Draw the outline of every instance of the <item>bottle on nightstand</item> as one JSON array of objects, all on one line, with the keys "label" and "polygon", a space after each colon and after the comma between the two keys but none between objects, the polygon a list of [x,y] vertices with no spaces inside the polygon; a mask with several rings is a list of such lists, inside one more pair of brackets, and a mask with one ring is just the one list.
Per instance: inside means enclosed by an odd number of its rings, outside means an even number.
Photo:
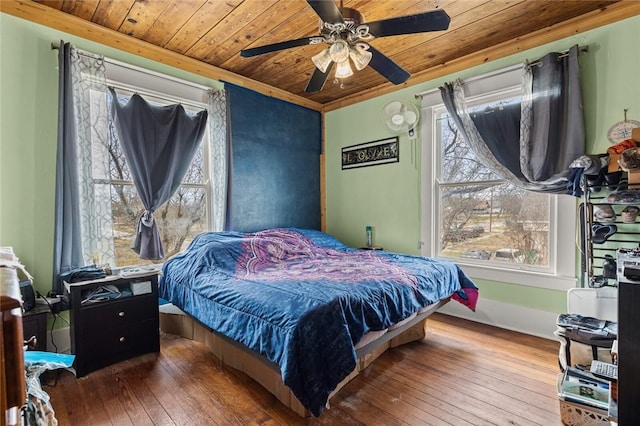
[{"label": "bottle on nightstand", "polygon": [[366,226],[366,246],[367,248],[371,248],[373,245],[372,227],[370,226]]}]

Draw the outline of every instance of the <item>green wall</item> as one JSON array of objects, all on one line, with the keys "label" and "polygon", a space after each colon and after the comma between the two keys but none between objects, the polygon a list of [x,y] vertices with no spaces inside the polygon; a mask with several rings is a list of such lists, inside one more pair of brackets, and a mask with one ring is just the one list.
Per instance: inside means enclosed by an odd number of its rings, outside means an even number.
[{"label": "green wall", "polygon": [[[603,152],[608,145],[606,133],[609,126],[623,118],[623,108],[629,108],[628,118],[640,119],[640,87],[637,76],[640,69],[640,17],[636,17],[529,51],[325,114],[327,230],[346,243],[356,246],[364,245],[365,225],[374,226],[374,242],[389,250],[419,254],[417,243],[420,237],[420,165],[412,162],[409,142],[401,136],[400,163],[341,171],[340,152],[342,147],[389,137],[379,112],[386,102],[396,99],[417,104],[414,93],[436,87],[444,81],[468,77],[541,56],[549,50],[564,50],[576,43],[589,46],[589,52],[582,55],[588,147],[591,152]],[[103,54],[111,58],[215,87],[219,83],[4,14],[0,12],[0,245],[12,247],[34,277],[36,289],[47,292],[51,284],[56,137],[57,127],[57,51],[51,51],[50,42],[65,39],[80,48]],[[551,312],[564,312],[566,303],[564,292],[478,280],[482,297]]]},{"label": "green wall", "polygon": [[[436,88],[444,82],[478,75],[528,60],[534,60],[550,51],[563,51],[573,45],[588,46],[589,51],[581,55],[588,152],[605,152],[608,146],[607,131],[612,124],[624,118],[623,109],[628,108],[628,119],[640,119],[640,17],[636,17],[580,34],[499,60],[328,113],[325,118],[327,231],[351,246],[364,245],[366,225],[374,226],[375,243],[389,250],[419,255],[418,241],[420,237],[420,208],[431,208],[419,204],[420,182],[420,167],[412,164],[410,143],[405,136],[401,136],[400,163],[341,171],[341,147],[389,137],[380,113],[383,106],[392,99],[420,105],[414,94]],[[481,291],[481,297],[549,312],[564,312],[566,308],[566,291],[547,290],[512,284],[478,280]]]},{"label": "green wall", "polygon": [[53,256],[54,192],[57,126],[58,71],[57,66],[58,50],[51,50],[51,43],[60,41],[71,42],[78,48],[102,54],[110,58],[185,79],[214,88],[222,87],[220,83],[95,43],[5,14],[0,12],[0,246],[12,246],[16,254],[34,277],[34,287],[45,295],[51,287]]}]

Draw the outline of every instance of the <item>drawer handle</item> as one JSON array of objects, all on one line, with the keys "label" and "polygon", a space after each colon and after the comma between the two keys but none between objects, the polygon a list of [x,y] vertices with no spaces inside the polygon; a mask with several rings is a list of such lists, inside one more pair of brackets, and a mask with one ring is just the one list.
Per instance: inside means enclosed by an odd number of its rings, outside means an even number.
[{"label": "drawer handle", "polygon": [[125,340],[125,337],[120,337],[119,340],[121,342],[125,342],[126,338]]},{"label": "drawer handle", "polygon": [[125,312],[122,311],[118,313],[119,318],[120,317],[124,317],[125,316]]}]

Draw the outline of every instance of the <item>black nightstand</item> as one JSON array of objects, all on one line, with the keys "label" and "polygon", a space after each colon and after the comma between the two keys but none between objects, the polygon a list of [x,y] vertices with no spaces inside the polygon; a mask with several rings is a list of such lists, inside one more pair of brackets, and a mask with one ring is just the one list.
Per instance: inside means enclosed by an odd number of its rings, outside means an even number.
[{"label": "black nightstand", "polygon": [[29,311],[22,313],[23,335],[25,340],[27,340],[34,336],[36,337],[36,346],[33,350],[46,351],[47,343],[46,337],[47,325],[47,315],[50,311],[49,306],[36,304],[34,308]]},{"label": "black nightstand", "polygon": [[[75,364],[76,376],[80,377],[100,368],[140,355],[160,350],[159,339],[158,276],[155,272],[142,276],[131,277],[109,276],[105,279],[69,284],[67,288],[70,294],[71,312],[71,352],[76,355]],[[105,300],[89,301],[87,296],[102,286],[114,286],[120,293],[120,297]]]}]

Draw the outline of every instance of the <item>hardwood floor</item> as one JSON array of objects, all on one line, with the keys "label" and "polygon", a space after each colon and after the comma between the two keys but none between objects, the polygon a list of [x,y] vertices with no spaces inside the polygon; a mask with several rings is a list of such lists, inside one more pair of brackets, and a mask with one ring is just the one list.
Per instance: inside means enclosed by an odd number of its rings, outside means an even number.
[{"label": "hardwood floor", "polygon": [[427,322],[427,338],[386,352],[331,400],[331,407],[318,418],[301,419],[246,375],[221,364],[204,345],[179,337],[162,334],[160,354],[146,355],[99,370],[79,379],[66,371],[61,372],[54,387],[45,385],[60,425],[337,425],[560,425],[559,404],[556,393],[558,342],[517,333],[435,313]]}]

